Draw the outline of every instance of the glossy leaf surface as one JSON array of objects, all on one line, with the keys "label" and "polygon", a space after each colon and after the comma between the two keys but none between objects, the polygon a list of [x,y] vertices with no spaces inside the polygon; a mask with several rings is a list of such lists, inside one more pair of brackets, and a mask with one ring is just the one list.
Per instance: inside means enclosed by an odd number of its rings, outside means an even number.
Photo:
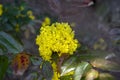
[{"label": "glossy leaf surface", "polygon": [[6,56],[2,55],[0,55],[0,80],[3,80],[5,74],[8,67],[8,58]]},{"label": "glossy leaf surface", "polygon": [[7,52],[12,53],[18,53],[23,51],[23,46],[19,43],[10,35],[6,33],[1,31],[0,34],[0,45],[4,46],[2,47],[8,50],[7,51]]},{"label": "glossy leaf surface", "polygon": [[74,80],[81,80],[81,79],[83,75],[86,71],[87,69],[88,71],[88,67],[91,65],[87,62],[83,62],[79,63],[75,70],[74,76]]}]

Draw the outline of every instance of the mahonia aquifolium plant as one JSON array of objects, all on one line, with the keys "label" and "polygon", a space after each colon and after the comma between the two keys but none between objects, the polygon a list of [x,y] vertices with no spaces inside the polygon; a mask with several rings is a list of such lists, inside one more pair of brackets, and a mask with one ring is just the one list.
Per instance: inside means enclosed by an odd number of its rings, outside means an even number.
[{"label": "mahonia aquifolium plant", "polygon": [[53,70],[53,74],[54,74],[52,78],[52,80],[59,80],[60,76],[60,74],[57,69],[57,65],[58,66],[55,62],[51,60],[52,58],[52,54],[55,52],[60,58],[63,54],[72,55],[74,51],[76,51],[77,46],[78,48],[78,40],[76,39],[74,39],[74,31],[73,31],[68,23],[61,23],[57,22],[52,24],[50,24],[50,19],[47,17],[46,17],[40,29],[40,34],[38,35],[36,39],[36,43],[39,47],[40,56],[46,61],[48,61],[52,64]]},{"label": "mahonia aquifolium plant", "polygon": [[51,60],[51,56],[53,52],[56,52],[59,56],[59,57],[63,54],[65,54],[72,55],[74,51],[75,51],[78,46],[78,40],[76,39],[74,39],[74,31],[73,31],[68,23],[59,23],[57,22],[50,25],[50,21],[49,18],[46,18],[42,25],[40,29],[40,33],[37,37],[36,39],[36,43],[39,47],[40,57],[41,55],[43,59],[47,61]]}]

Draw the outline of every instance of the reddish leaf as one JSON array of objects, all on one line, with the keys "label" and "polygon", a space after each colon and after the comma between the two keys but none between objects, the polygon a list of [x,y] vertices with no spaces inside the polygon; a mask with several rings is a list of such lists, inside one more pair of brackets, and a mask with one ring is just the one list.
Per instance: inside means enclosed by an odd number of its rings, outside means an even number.
[{"label": "reddish leaf", "polygon": [[14,57],[14,58],[12,62],[13,73],[16,75],[23,75],[23,74],[28,67],[30,63],[29,56],[28,54],[24,53],[20,53],[18,54]]}]

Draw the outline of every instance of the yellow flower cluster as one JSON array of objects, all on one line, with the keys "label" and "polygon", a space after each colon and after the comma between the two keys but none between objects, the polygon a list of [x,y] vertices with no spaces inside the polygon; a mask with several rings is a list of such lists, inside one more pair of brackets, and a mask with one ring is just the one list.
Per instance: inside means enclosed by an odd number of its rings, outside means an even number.
[{"label": "yellow flower cluster", "polygon": [[30,9],[27,13],[27,14],[31,20],[34,20],[35,18],[33,15],[32,11]]},{"label": "yellow flower cluster", "polygon": [[52,53],[53,52],[59,53],[57,54],[60,56],[65,53],[69,55],[72,55],[73,53],[76,49],[78,45],[78,43],[77,39],[74,39],[74,31],[73,31],[68,23],[59,23],[57,22],[50,25],[49,18],[46,18],[48,19],[44,19],[46,20],[44,21],[40,30],[40,35],[37,36],[36,40],[36,44],[39,46],[40,56],[42,56],[44,60],[50,61]]},{"label": "yellow flower cluster", "polygon": [[0,17],[2,15],[3,11],[3,6],[4,5],[0,4]]},{"label": "yellow flower cluster", "polygon": [[52,80],[61,80],[59,79],[60,77],[60,73],[57,72],[57,66],[55,62],[52,63],[53,71],[54,72],[53,75]]}]

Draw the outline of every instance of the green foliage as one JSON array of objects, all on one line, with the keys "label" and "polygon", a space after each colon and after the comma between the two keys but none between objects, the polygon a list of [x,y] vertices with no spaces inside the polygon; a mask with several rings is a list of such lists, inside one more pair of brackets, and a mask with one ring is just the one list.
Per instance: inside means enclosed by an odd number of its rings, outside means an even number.
[{"label": "green foliage", "polygon": [[30,59],[33,65],[41,65],[43,61],[41,57],[34,56],[33,55]]},{"label": "green foliage", "polygon": [[2,51],[2,53],[18,53],[23,51],[23,46],[19,43],[10,35],[6,33],[1,31],[0,34],[0,48]]},{"label": "green foliage", "polygon": [[76,59],[78,58],[74,57],[70,57],[69,59],[64,62],[61,68],[61,76],[63,76],[67,73],[72,71],[75,70],[75,69],[77,65]]},{"label": "green foliage", "polygon": [[117,63],[113,61],[105,60],[107,59],[97,58],[99,59],[95,59],[90,62],[93,66],[94,67],[96,67],[103,70],[111,71],[115,72],[116,70],[116,72],[119,71],[120,71],[120,65]]},{"label": "green foliage", "polygon": [[97,50],[91,50],[86,53],[83,53],[79,54],[78,59],[78,60],[83,61],[88,61],[93,65],[91,66],[96,67],[103,70],[114,71],[118,71],[119,70],[120,72],[120,67],[119,69],[120,65],[119,64],[113,61],[107,60],[108,59],[112,57],[113,57],[117,56],[113,53],[107,51]]},{"label": "green foliage", "polygon": [[28,8],[27,4],[26,4],[23,2],[19,3],[18,5],[18,3],[10,4],[12,3],[3,4],[2,12],[3,10],[3,12],[1,16],[0,17],[0,31],[5,31],[9,32],[10,31],[19,32],[22,26],[23,26],[29,23],[34,19],[30,17],[32,16],[33,17],[34,17],[31,12],[30,8]]},{"label": "green foliage", "polygon": [[80,63],[79,63],[75,70],[74,76],[74,80],[81,80],[81,79],[83,75],[87,69],[88,66],[89,68],[90,64],[86,62],[82,62]]},{"label": "green foliage", "polygon": [[[68,78],[74,78],[70,80],[87,80],[85,79],[90,80],[87,78],[91,78],[91,80],[102,80],[103,78],[107,80],[114,80],[114,77],[108,73],[104,73],[107,74],[106,76],[102,75],[102,71],[108,72],[111,71],[116,72],[120,70],[120,65],[114,62],[115,61],[106,60],[110,58],[108,57],[113,57],[116,55],[114,54],[106,51],[94,50],[90,51],[90,50],[86,52],[84,51],[82,51],[86,53],[77,54],[77,57],[76,54],[70,57],[65,61],[64,62],[62,65],[61,70],[61,77],[59,77],[63,80],[67,79]],[[70,75],[66,75],[68,74],[72,71],[74,71],[74,74]],[[94,68],[97,68],[97,70],[94,70]],[[90,70],[93,69],[93,71]]]},{"label": "green foliage", "polygon": [[44,61],[46,62],[43,62],[42,67],[42,74],[43,74],[45,79],[47,80],[51,80],[53,75],[52,67],[50,63],[48,61]]},{"label": "green foliage", "polygon": [[[61,68],[61,77],[63,80],[67,78],[72,78],[73,78],[73,74],[74,76],[74,80],[78,80],[82,79],[83,75],[92,68],[90,64],[88,62],[84,62],[78,61],[78,58],[80,57],[74,56],[71,57],[63,63],[62,67]],[[68,74],[72,71],[74,71],[74,73],[66,76],[66,74]],[[71,76],[72,74],[72,77]]]},{"label": "green foliage", "polygon": [[[6,72],[8,65],[8,58],[6,57],[8,54],[6,53],[11,53],[13,54],[7,57],[9,57],[9,61],[11,61],[12,57],[16,55],[17,53],[21,53],[23,50],[23,46],[19,43],[21,42],[22,44],[20,37],[22,33],[21,34],[21,30],[22,30],[26,29],[24,28],[27,24],[31,24],[35,17],[33,15],[31,10],[25,2],[20,1],[16,0],[16,2],[10,3],[0,4],[0,80],[2,80],[4,76],[4,75]],[[35,65],[39,64],[39,61],[37,62],[38,61],[32,58],[32,60],[31,60],[34,64]],[[8,70],[8,74],[13,74],[13,71],[10,72],[9,68]],[[6,56],[2,56],[5,55],[6,55]],[[33,75],[34,77],[34,74]]]},{"label": "green foliage", "polygon": [[7,69],[8,67],[8,58],[6,56],[2,55],[0,55],[0,80],[3,80],[4,77]]},{"label": "green foliage", "polygon": [[78,54],[79,58],[79,60],[85,61],[89,61],[94,60],[99,57],[100,58],[105,59],[106,56],[112,55],[112,53],[106,51],[100,50],[88,50],[87,52]]},{"label": "green foliage", "polygon": [[61,75],[60,80],[71,80],[73,78],[72,75],[68,75],[66,76],[62,76]]},{"label": "green foliage", "polygon": [[[3,7],[3,12],[1,16],[0,17],[0,80],[3,80],[5,74],[8,67],[8,58],[2,54],[7,53],[19,53],[23,51],[23,46],[12,37],[9,33],[13,33],[15,37],[17,33],[21,31],[22,27],[23,27],[28,24],[31,23],[34,18],[34,17],[32,14],[31,10],[27,5],[26,3],[22,2],[18,3],[17,0],[15,4],[4,4]],[[57,61],[59,57],[56,53],[52,55],[52,60],[58,64],[55,65],[58,67],[56,68],[61,67],[60,80],[86,80],[86,76],[87,77],[89,78],[88,74],[91,73],[91,69],[95,70],[94,68],[95,68],[107,71],[119,71],[120,69],[120,65],[114,62],[106,60],[108,58],[112,56],[113,58],[114,56],[114,55],[106,51],[94,50],[88,50],[88,48],[83,46],[79,49],[78,47],[79,52],[80,50],[80,55],[79,53],[71,56],[64,61],[64,59],[63,58],[63,63]],[[40,70],[41,70],[40,74],[36,72],[31,72],[26,79],[27,80],[41,80],[45,79],[48,80],[52,80],[53,74],[53,69],[50,62],[46,61],[44,61],[41,57],[33,56],[30,58],[33,65],[38,67],[40,64]],[[97,8],[97,13],[103,18],[105,17],[109,10],[105,4],[104,4]],[[98,75],[96,80],[114,80],[113,76],[107,73],[105,74],[102,73],[98,70],[95,71],[98,73],[99,71],[99,75]],[[50,17],[52,19],[51,22],[56,22],[57,20],[57,18],[49,15],[50,14],[42,14],[42,17],[40,14],[40,18],[42,18],[46,16]],[[94,77],[96,77],[96,75],[92,75],[93,79],[92,77],[91,80],[94,80]],[[120,39],[117,43],[118,44],[120,43]],[[61,64],[60,65],[60,66],[57,65]],[[72,71],[72,75],[71,73]],[[11,73],[12,75],[12,72]]]},{"label": "green foliage", "polygon": [[33,72],[29,74],[25,79],[26,80],[39,80],[37,79],[38,75],[36,72],[35,72]]}]

